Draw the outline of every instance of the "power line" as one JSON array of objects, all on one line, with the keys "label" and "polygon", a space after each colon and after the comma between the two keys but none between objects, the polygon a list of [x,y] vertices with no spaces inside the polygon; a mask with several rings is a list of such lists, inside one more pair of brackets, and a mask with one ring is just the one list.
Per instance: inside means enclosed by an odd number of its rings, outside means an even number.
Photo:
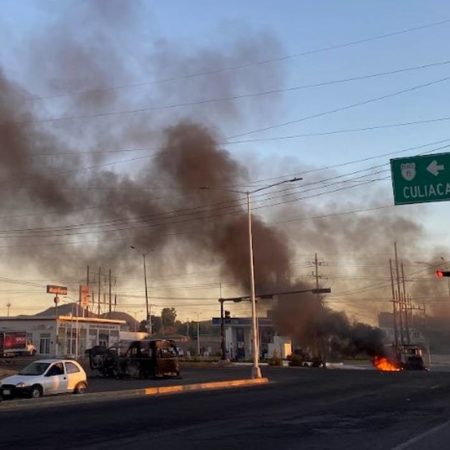
[{"label": "power line", "polygon": [[[444,143],[450,141],[450,138],[446,138],[422,144],[408,147],[401,150],[393,151],[358,159],[321,167],[304,171],[287,174],[280,176],[256,180],[252,181],[251,184],[254,185],[284,178],[289,178],[294,176],[299,177],[304,177],[304,176],[312,173],[321,172],[332,169],[340,168],[355,164],[361,163],[390,156],[402,154],[414,150],[422,149],[430,146]],[[449,147],[450,145],[440,146],[422,154],[431,154],[435,152]],[[373,166],[377,168],[381,166]]]},{"label": "power line", "polygon": [[392,75],[442,66],[450,64],[450,59],[445,61],[406,67],[404,68],[358,76],[349,77],[341,79],[325,81],[323,82],[298,85],[285,88],[273,89],[229,96],[190,101],[176,103],[167,105],[151,106],[134,109],[115,111],[107,111],[89,114],[84,114],[37,119],[33,119],[29,121],[19,122],[23,124],[36,123],[43,123],[72,120],[87,119],[103,117],[141,113],[146,112],[167,110],[191,106],[199,106],[214,103],[219,103],[239,100],[249,98],[254,98],[277,94],[297,91],[307,89],[327,86]]},{"label": "power line", "polygon": [[281,140],[296,139],[304,137],[311,137],[324,136],[338,134],[361,132],[382,129],[403,127],[441,122],[450,120],[450,115],[438,118],[396,123],[353,128],[348,128],[319,132],[297,134],[262,138],[255,138],[236,141],[226,141],[222,143],[228,145],[241,144],[255,142],[265,142]]},{"label": "power line", "polygon": [[[8,233],[33,232],[52,232],[64,230],[72,230],[75,228],[90,226],[110,226],[115,224],[120,223],[121,219],[116,219],[116,220],[103,223],[87,223],[69,226],[65,227],[41,229],[37,228],[26,229],[4,230],[3,233]],[[271,206],[275,206],[293,201],[304,200],[302,199],[312,198],[321,195],[327,194],[332,192],[336,192],[343,189],[338,189],[334,191],[328,191],[307,197],[302,197],[273,204],[269,205],[264,205],[264,207]],[[351,179],[342,181],[347,183],[350,181],[363,181],[364,183],[376,181],[380,180],[361,180],[361,177]],[[230,202],[228,208],[232,207],[235,208],[239,205],[239,210],[235,212],[240,212],[240,207],[241,205],[235,202]],[[144,218],[147,223],[149,219],[155,218],[150,216],[150,218],[148,217],[141,217],[133,219],[136,221],[142,221]],[[336,179],[341,178],[344,176],[353,175],[356,173],[361,172],[361,171],[355,171],[349,174],[344,175],[340,175],[332,178]],[[375,168],[384,166],[387,164],[383,164],[378,166],[374,166],[368,169],[364,169],[363,171],[372,170]],[[317,184],[322,183],[326,180],[319,180],[321,181],[310,183],[311,184]],[[199,211],[202,212],[210,212],[212,207],[208,207],[205,211]],[[270,200],[277,197],[271,197],[266,197],[265,201],[266,200]],[[373,176],[375,173],[370,173],[363,176]],[[116,229],[112,230],[104,230],[109,232],[114,231],[119,231]],[[206,219],[217,217],[213,215],[214,216],[206,217]],[[330,187],[325,185],[319,188]],[[158,226],[158,224],[153,224],[150,226]],[[187,213],[192,214],[192,208],[189,212]],[[173,212],[171,212],[171,218],[173,218]],[[186,220],[183,220],[182,223],[186,223]],[[189,220],[199,220],[195,218]],[[194,209],[202,208],[203,207],[198,207]],[[205,216],[200,219],[204,220]],[[224,209],[223,205],[220,209]],[[93,231],[89,231],[86,233],[90,233]],[[333,184],[337,184],[332,182],[331,187]],[[291,193],[286,195],[292,195]],[[119,230],[123,231],[123,228]],[[127,224],[129,221],[127,219]],[[72,233],[72,235],[76,233]],[[85,234],[86,232],[82,233]]]},{"label": "power line", "polygon": [[[355,128],[348,128],[319,132],[298,134],[261,138],[255,138],[236,141],[220,141],[217,145],[231,145],[255,142],[275,141],[279,140],[294,139],[305,137],[325,136],[329,135],[349,133],[369,131],[381,129],[403,127],[425,124],[436,123],[450,120],[450,116],[446,116],[436,118],[405,122],[399,122],[388,124],[377,125]],[[70,155],[94,154],[117,153],[150,152],[155,154],[162,149],[153,147],[147,148],[123,149],[111,149],[84,151],[67,151],[55,153],[34,153],[27,156],[34,157],[56,157]],[[149,159],[155,155],[148,155]],[[123,162],[128,162],[131,160],[126,160]]]},{"label": "power line", "polygon": [[[379,101],[406,93],[410,92],[446,81],[450,80],[450,76],[441,79],[411,87],[412,88],[405,89],[381,96],[330,110],[325,111],[286,122],[272,125],[262,128],[252,130],[232,136],[229,136],[225,139],[231,139],[248,135],[301,122],[307,120],[316,118],[364,105]],[[149,156],[144,156],[123,160],[105,163],[97,165],[60,172],[60,175],[70,174],[75,172],[93,170],[103,167],[110,166],[123,163],[127,163],[149,158],[156,156],[154,154]]]},{"label": "power line", "polygon": [[[347,166],[385,157],[404,153],[412,150],[416,150],[450,141],[450,138],[446,138],[440,140],[414,146],[408,147],[404,149],[392,152],[388,152],[382,154],[336,164],[309,170],[307,171],[293,173],[286,175],[256,180],[252,181],[250,185],[256,185],[260,183],[264,183],[269,181],[292,177],[293,176],[304,176],[308,174]],[[426,153],[429,154],[449,147],[448,145],[438,147]],[[222,202],[212,205],[208,207],[221,205],[231,203],[229,202]],[[2,216],[0,219],[19,217],[20,216]],[[42,215],[41,211],[34,214],[27,214],[27,216],[34,215]],[[270,195],[266,193],[256,194],[258,196]],[[95,209],[96,207],[82,209]],[[197,210],[199,207],[195,207]],[[178,211],[172,211],[173,213]]]},{"label": "power line", "polygon": [[428,87],[450,80],[450,76],[429,82],[416,85],[406,89],[404,89],[380,96],[372,98],[340,107],[306,116],[301,118],[288,121],[256,129],[251,130],[231,136],[228,136],[227,139],[233,139],[265,131],[290,125],[317,118],[351,109],[372,103],[378,102],[383,100]]},{"label": "power line", "polygon": [[270,64],[280,62],[285,62],[297,58],[331,51],[358,45],[365,43],[413,32],[448,24],[450,22],[450,18],[417,26],[394,31],[338,44],[334,44],[278,57],[264,59],[228,67],[214,69],[212,70],[195,72],[190,74],[140,82],[136,83],[131,83],[107,87],[88,89],[75,91],[62,94],[42,96],[37,96],[29,97],[30,100],[39,100],[62,97],[69,95],[77,95],[102,91],[114,90],[132,87],[139,87],[152,84],[175,81],[184,80],[197,77],[213,75],[231,71],[239,70],[250,67]]},{"label": "power line", "polygon": [[[204,220],[209,218],[220,217],[221,214],[218,215],[214,213],[227,210],[226,215],[242,213],[242,204],[233,200],[229,202],[223,202],[223,205],[214,208],[201,206],[184,210],[173,211],[155,215],[150,215],[137,217],[132,220],[128,218],[123,219],[121,218],[103,222],[85,223],[60,227],[34,228],[18,229],[0,230],[0,234],[7,235],[13,233],[41,233],[71,231],[85,227],[108,227],[132,223],[139,223],[143,222],[152,227],[157,226],[166,225],[167,222],[156,224],[148,224],[148,222],[159,217],[170,220],[170,224],[177,223],[171,219],[182,219],[181,223],[193,220]],[[351,180],[345,180],[318,187],[321,189],[340,183],[347,183],[351,181],[361,182],[361,176]],[[264,201],[275,199],[289,195],[293,195],[295,193],[289,193],[265,198]],[[310,183],[313,187],[302,192],[318,189],[314,186],[326,180],[320,180],[322,181]],[[293,200],[286,200],[269,206],[274,206],[299,200],[295,199]],[[362,177],[377,175],[380,172],[374,172],[368,174],[362,175]],[[83,234],[101,231],[90,230],[85,232],[71,234]],[[212,213],[214,215],[205,217],[198,214]],[[346,175],[339,175],[330,179],[339,179]],[[118,228],[121,231],[135,227]],[[361,170],[352,172],[352,174],[360,173]],[[253,209],[258,209],[263,206],[257,206]],[[182,216],[187,216],[186,220]],[[102,230],[106,232],[112,230]],[[367,171],[367,168],[362,171]],[[194,215],[194,217],[188,217]]]},{"label": "power line", "polygon": [[[65,236],[70,236],[84,234],[91,234],[97,232],[116,232],[140,228],[151,228],[163,226],[167,226],[166,222],[165,223],[154,224],[139,226],[125,227],[107,230],[90,231],[82,231],[74,233],[64,233],[51,236],[39,236],[42,238],[51,238]],[[387,179],[388,177],[378,179],[365,181],[353,186],[347,186],[329,191],[324,192],[305,197],[302,197],[291,200],[276,203],[268,206],[276,206],[290,202],[312,198],[357,187],[370,183]],[[208,220],[230,214],[234,212],[228,212],[226,213],[218,214],[202,217],[181,220],[172,223],[172,225],[201,220]],[[166,233],[163,235],[172,236],[190,234],[198,231],[194,230],[190,232],[185,231],[177,233]],[[17,238],[13,235],[11,236],[3,236],[3,238]],[[53,243],[56,245],[65,245],[68,243]],[[21,245],[15,245],[15,247],[28,247]],[[117,241],[123,240],[126,238],[117,239]],[[71,242],[77,246],[78,243]],[[52,245],[50,242],[45,245]],[[86,244],[86,241],[82,242]]]}]

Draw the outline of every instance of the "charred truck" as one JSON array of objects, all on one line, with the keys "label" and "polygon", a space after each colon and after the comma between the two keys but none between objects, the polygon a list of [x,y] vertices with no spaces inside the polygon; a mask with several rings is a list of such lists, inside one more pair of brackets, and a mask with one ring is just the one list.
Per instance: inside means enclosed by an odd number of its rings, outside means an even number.
[{"label": "charred truck", "polygon": [[381,371],[392,371],[415,370],[428,370],[424,362],[422,350],[419,346],[408,344],[401,345],[393,345],[387,349],[384,356],[375,356],[373,359],[373,363],[376,368]]},{"label": "charred truck", "polygon": [[158,339],[159,340],[153,340],[133,341],[124,347],[120,344],[108,348],[101,346],[96,346],[86,351],[89,358],[90,368],[99,371],[102,376],[112,378],[124,378],[128,377],[137,378],[147,378],[180,377],[178,351],[174,341]]}]

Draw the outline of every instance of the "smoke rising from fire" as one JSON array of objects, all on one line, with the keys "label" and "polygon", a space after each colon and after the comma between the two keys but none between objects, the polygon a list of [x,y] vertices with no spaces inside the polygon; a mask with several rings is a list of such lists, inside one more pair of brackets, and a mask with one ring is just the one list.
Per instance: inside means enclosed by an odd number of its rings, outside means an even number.
[{"label": "smoke rising from fire", "polygon": [[[11,80],[13,71],[0,73],[0,203],[2,210],[0,244],[12,265],[32,265],[48,276],[73,277],[73,272],[84,273],[85,264],[109,265],[116,271],[127,271],[136,258],[129,254],[129,245],[154,250],[154,259],[181,272],[193,262],[218,267],[223,275],[237,282],[245,295],[249,290],[247,218],[245,192],[254,178],[249,171],[273,178],[272,167],[280,164],[285,173],[302,172],[301,162],[284,166],[277,159],[259,168],[253,160],[242,162],[223,143],[225,130],[240,130],[243,123],[258,124],[277,114],[280,98],[276,95],[254,101],[250,99],[140,113],[132,112],[144,108],[233,96],[251,90],[278,88],[282,82],[284,70],[277,65],[246,67],[246,63],[282,54],[280,44],[269,32],[248,32],[221,49],[201,48],[196,50],[154,37],[150,39],[142,21],[139,2],[97,0],[90,2],[74,2],[69,13],[33,38],[29,48],[20,53],[25,69],[34,76],[22,76],[21,82]],[[274,209],[273,215],[261,217],[254,211],[253,233],[257,292],[270,292],[310,286],[309,280],[301,280],[295,261],[301,252],[340,256],[344,252],[352,252],[352,258],[369,260],[385,274],[392,243],[401,236],[412,251],[421,234],[421,226],[405,213],[341,216],[315,221],[296,222],[275,228],[271,223],[294,217],[309,216],[335,209],[334,201],[326,204],[312,200]],[[342,316],[336,316],[326,308],[317,308],[316,297],[301,296],[303,324],[319,322],[326,328],[333,330],[332,324],[342,324],[334,333],[346,337],[353,326]],[[145,150],[125,157],[107,151],[136,148]],[[360,292],[354,303],[360,304],[373,296],[373,292]],[[376,205],[384,191],[367,198],[367,203]],[[145,81],[132,89],[125,86],[130,79]],[[340,197],[350,208],[359,202]],[[199,72],[215,72],[210,76],[194,76]],[[131,159],[128,163],[114,165],[119,159]],[[138,49],[146,54],[141,65]],[[226,69],[243,65],[234,72]]]}]

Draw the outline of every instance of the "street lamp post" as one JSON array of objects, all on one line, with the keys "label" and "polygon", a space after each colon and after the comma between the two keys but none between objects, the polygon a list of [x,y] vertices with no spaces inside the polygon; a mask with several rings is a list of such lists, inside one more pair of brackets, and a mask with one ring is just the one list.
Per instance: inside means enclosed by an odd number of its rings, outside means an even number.
[{"label": "street lamp post", "polygon": [[286,183],[295,182],[302,180],[302,178],[292,178],[294,179],[285,180],[275,183],[250,191],[241,191],[229,189],[225,189],[206,186],[199,189],[226,191],[241,194],[245,194],[247,199],[248,232],[249,245],[250,273],[251,298],[252,320],[252,351],[253,355],[252,378],[262,378],[261,371],[259,365],[259,347],[257,330],[256,309],[255,286],[254,261],[253,246],[252,224],[251,203],[251,195],[258,192]]},{"label": "street lamp post", "polygon": [[261,371],[259,365],[259,346],[257,329],[256,310],[255,285],[254,266],[253,240],[252,229],[251,202],[250,192],[247,192],[248,231],[249,235],[250,269],[251,297],[252,319],[252,347],[253,357],[252,378],[262,378]]},{"label": "street lamp post", "polygon": [[200,326],[199,315],[197,312],[197,356],[200,356]]},{"label": "street lamp post", "polygon": [[[142,253],[143,261],[144,274],[145,292],[145,298],[146,314],[147,326],[147,330],[150,336],[152,333],[152,327],[150,311],[149,307],[148,294],[147,274],[146,267],[146,257],[147,253]],[[130,246],[130,248],[135,250],[138,251],[138,249],[134,246]]]}]

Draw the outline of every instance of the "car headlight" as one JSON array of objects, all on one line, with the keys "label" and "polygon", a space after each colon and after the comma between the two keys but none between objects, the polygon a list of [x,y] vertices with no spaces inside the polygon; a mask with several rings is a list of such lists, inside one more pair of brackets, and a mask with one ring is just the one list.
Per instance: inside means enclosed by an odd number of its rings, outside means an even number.
[{"label": "car headlight", "polygon": [[22,388],[26,386],[27,385],[23,382],[20,382],[16,384],[17,389],[18,388]]}]

